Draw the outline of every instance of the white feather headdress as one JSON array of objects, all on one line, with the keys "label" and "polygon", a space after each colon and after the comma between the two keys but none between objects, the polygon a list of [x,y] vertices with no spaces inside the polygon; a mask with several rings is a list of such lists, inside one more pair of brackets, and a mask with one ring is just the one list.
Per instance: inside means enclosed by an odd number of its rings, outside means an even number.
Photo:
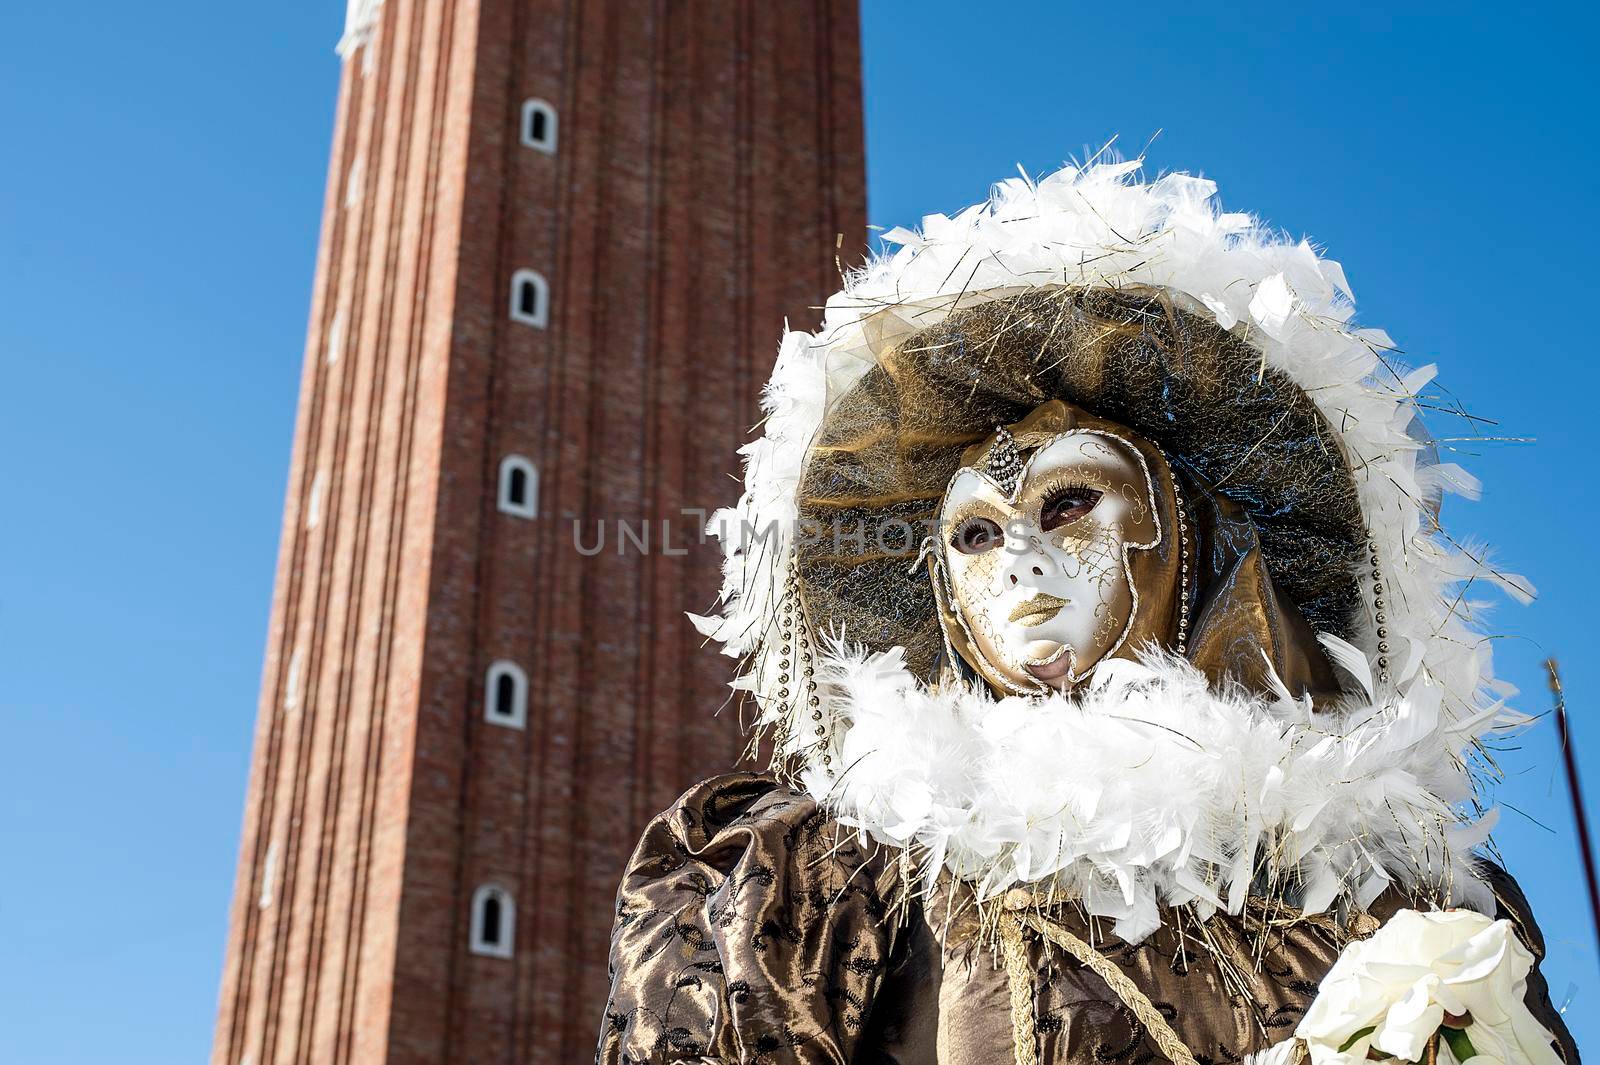
[{"label": "white feather headdress", "polygon": [[[1532,595],[1526,582],[1490,569],[1482,554],[1453,542],[1436,523],[1440,493],[1475,494],[1476,482],[1460,468],[1431,460],[1416,400],[1434,368],[1403,369],[1385,333],[1353,327],[1354,299],[1339,264],[1241,214],[1220,211],[1213,182],[1180,173],[1143,183],[1134,162],[1061,169],[1035,183],[1018,177],[997,184],[987,202],[884,235],[895,250],[870,260],[829,301],[818,333],[786,332],[764,396],[765,431],[745,448],[745,489],[738,504],[711,519],[725,552],[722,616],[692,619],[746,667],[736,686],[754,695],[758,719],[780,739],[778,754],[835,813],[881,841],[911,846],[989,892],[1032,880],[1074,885],[1092,911],[1145,922],[1151,901],[1239,906],[1241,888],[1270,863],[1314,907],[1342,898],[1361,902],[1391,878],[1419,888],[1457,879],[1469,838],[1459,832],[1478,818],[1475,749],[1487,732],[1523,723],[1498,702],[1510,689],[1494,678],[1489,641],[1473,625],[1468,585],[1490,580],[1524,601]],[[1344,449],[1386,594],[1381,612],[1364,580],[1365,618],[1334,656],[1373,696],[1313,730],[1339,750],[1318,755],[1366,774],[1359,792],[1378,804],[1354,803],[1324,823],[1305,811],[1286,822],[1269,813],[1266,796],[1213,796],[1210,814],[1256,824],[1258,844],[1214,875],[1197,875],[1198,837],[1185,828],[1161,847],[1105,854],[1057,826],[1052,843],[1041,845],[1037,802],[1070,767],[1009,775],[1010,798],[996,796],[1006,759],[966,693],[925,691],[890,657],[852,652],[852,634],[810,631],[829,619],[801,617],[799,638],[814,649],[817,676],[802,682],[784,609],[794,588],[793,559],[800,483],[809,448],[829,409],[900,339],[972,306],[1044,287],[1154,288],[1254,345],[1265,367],[1281,371],[1313,399]],[[1078,701],[1104,707],[1107,690],[1169,708],[1181,702],[1215,726],[1209,744],[1236,743],[1265,778],[1305,768],[1310,725],[1286,702],[1198,691],[1183,669],[1168,662],[1130,688],[1128,676]],[[919,762],[965,758],[973,772],[929,771],[913,817],[898,788]],[[1372,845],[1353,849],[1316,842],[1385,806],[1401,811],[1370,826]],[[1121,903],[1090,887],[1111,878]],[[1279,736],[1264,747],[1251,741],[1263,729]],[[1062,732],[1048,749],[1071,755]]]}]

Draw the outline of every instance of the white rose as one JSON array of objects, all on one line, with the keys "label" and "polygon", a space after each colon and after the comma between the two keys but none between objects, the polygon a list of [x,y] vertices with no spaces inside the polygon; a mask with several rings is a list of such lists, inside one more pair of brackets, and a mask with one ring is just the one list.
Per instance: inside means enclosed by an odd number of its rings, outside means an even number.
[{"label": "white rose", "polygon": [[[1532,1015],[1523,1001],[1533,959],[1507,920],[1493,920],[1469,910],[1427,913],[1402,909],[1370,938],[1349,944],[1329,972],[1295,1034],[1306,1043],[1314,1065],[1362,1065],[1369,1054],[1419,1062],[1447,1016],[1471,1018],[1464,1029],[1473,1049],[1472,1065],[1560,1065],[1550,1034]],[[1456,1060],[1443,1039],[1439,1046],[1440,1061]]]}]

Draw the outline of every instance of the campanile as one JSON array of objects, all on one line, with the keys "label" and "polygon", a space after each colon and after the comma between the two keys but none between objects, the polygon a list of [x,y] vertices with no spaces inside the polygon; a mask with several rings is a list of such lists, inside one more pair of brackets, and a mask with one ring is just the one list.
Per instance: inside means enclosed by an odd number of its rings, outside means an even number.
[{"label": "campanile", "polygon": [[861,249],[865,237],[858,15],[852,0],[350,0],[336,125],[213,1059],[215,1065],[549,1063],[589,1061],[601,1025],[608,930],[622,865],[644,821],[700,776],[732,766],[741,742],[727,699],[732,664],[704,647],[682,612],[708,609],[718,584],[718,551],[695,543],[695,509],[732,502],[735,449],[746,439],[784,318],[809,327],[838,280],[835,248]]}]

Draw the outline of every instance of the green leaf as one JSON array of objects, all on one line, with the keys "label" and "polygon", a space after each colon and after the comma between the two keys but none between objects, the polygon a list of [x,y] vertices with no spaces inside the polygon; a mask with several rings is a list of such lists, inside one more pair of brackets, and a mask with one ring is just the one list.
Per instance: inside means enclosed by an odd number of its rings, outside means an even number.
[{"label": "green leaf", "polygon": [[1477,1054],[1465,1030],[1441,1026],[1440,1033],[1458,1062],[1464,1062]]},{"label": "green leaf", "polygon": [[1375,1031],[1376,1025],[1371,1025],[1354,1032],[1345,1043],[1338,1048],[1340,1053],[1347,1051],[1363,1038],[1369,1035]]}]

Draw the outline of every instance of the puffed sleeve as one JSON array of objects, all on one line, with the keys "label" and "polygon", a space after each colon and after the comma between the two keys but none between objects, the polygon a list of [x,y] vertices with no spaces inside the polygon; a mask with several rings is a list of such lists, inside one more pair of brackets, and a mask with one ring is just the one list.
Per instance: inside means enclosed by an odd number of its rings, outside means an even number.
[{"label": "puffed sleeve", "polygon": [[892,861],[862,847],[809,799],[765,775],[745,773],[714,778],[693,788],[648,826],[628,865],[619,892],[610,952],[611,989],[596,1057],[601,1065],[685,1060],[727,1063],[849,1063],[884,972],[896,932],[891,893],[899,878]]}]

